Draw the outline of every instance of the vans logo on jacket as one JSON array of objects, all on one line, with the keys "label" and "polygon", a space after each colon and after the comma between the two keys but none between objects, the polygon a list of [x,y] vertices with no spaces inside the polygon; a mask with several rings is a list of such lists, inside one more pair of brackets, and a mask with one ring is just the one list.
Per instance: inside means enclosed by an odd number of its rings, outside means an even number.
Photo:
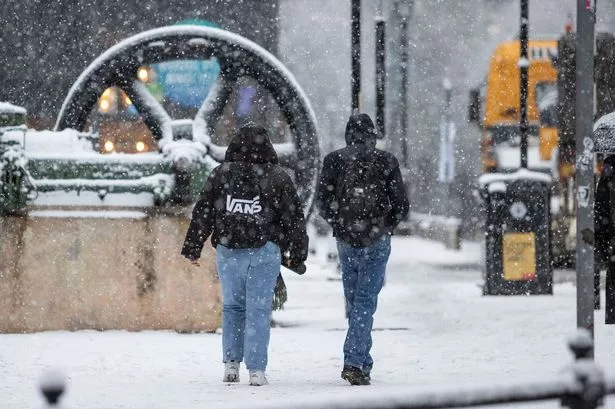
[{"label": "vans logo on jacket", "polygon": [[252,199],[242,199],[232,198],[231,195],[226,195],[226,210],[229,212],[247,214],[256,214],[262,212],[262,207],[260,203],[260,198],[261,197],[257,196]]}]

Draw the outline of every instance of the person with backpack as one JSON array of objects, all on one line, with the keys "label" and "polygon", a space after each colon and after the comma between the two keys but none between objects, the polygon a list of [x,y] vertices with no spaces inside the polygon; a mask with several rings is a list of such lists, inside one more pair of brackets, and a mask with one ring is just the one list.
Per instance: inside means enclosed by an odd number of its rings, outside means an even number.
[{"label": "person with backpack", "polygon": [[239,382],[240,363],[244,360],[249,373],[249,385],[258,386],[269,384],[265,375],[268,358],[268,349],[270,334],[270,318],[274,292],[281,264],[300,273],[308,252],[308,240],[302,205],[290,177],[278,164],[277,155],[264,128],[257,126],[243,126],[231,141],[226,152],[225,162],[214,169],[206,182],[202,193],[194,208],[181,253],[197,266],[205,242],[210,235],[212,244],[216,250],[217,270],[222,289],[223,304],[222,325],[223,361],[225,365],[223,382]]},{"label": "person with backpack", "polygon": [[322,216],[331,226],[337,242],[348,321],[349,325],[343,349],[345,362],[340,376],[353,385],[370,385],[373,362],[370,352],[372,345],[371,331],[379,293],[384,283],[385,271],[391,248],[390,237],[394,229],[408,214],[409,205],[398,162],[394,156],[376,148],[376,131],[371,118],[366,114],[356,114],[349,118],[345,131],[346,147],[330,153],[325,157],[316,195],[316,200]]}]

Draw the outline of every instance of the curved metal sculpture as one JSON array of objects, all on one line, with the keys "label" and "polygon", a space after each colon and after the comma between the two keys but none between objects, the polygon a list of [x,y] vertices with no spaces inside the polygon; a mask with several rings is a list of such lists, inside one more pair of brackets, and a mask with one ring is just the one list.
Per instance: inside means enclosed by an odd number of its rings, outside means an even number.
[{"label": "curved metal sculpture", "polygon": [[106,51],[87,67],[71,88],[59,114],[55,127],[59,131],[69,128],[83,131],[88,117],[102,92],[109,87],[118,86],[129,96],[156,140],[160,150],[174,140],[185,137],[174,127],[174,121],[137,78],[137,71],[141,66],[167,61],[193,59],[203,60],[215,57],[220,65],[221,71],[216,83],[194,118],[192,128],[192,139],[206,145],[210,157],[222,162],[226,147],[215,145],[212,141],[214,126],[222,114],[232,87],[240,77],[248,76],[254,79],[269,92],[279,105],[282,115],[289,125],[293,141],[285,144],[275,144],[281,163],[294,171],[299,193],[308,211],[311,207],[320,158],[318,146],[315,116],[306,96],[292,75],[274,56],[258,45],[238,35],[216,28],[186,25],[160,28],[144,32],[124,40]]}]

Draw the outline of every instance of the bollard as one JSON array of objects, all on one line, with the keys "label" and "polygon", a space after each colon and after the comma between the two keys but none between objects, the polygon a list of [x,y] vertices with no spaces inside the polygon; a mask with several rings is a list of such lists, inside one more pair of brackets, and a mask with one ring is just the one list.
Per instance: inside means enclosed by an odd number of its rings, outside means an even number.
[{"label": "bollard", "polygon": [[64,392],[66,387],[66,380],[64,375],[60,370],[51,369],[44,372],[41,377],[40,384],[40,389],[47,402],[47,407],[58,407],[59,405],[60,398]]},{"label": "bollard", "polygon": [[448,223],[445,227],[445,248],[455,250],[460,250],[461,246],[461,229],[459,223],[456,223]]},{"label": "bollard", "polygon": [[600,278],[601,266],[598,260],[595,260],[594,271],[594,310],[600,310],[601,308],[600,289]]},{"label": "bollard", "polygon": [[615,324],[615,263],[609,261],[606,275],[605,298],[605,324]]},{"label": "bollard", "polygon": [[590,332],[586,329],[580,328],[574,336],[570,338],[568,344],[575,357],[575,361],[567,368],[571,373],[578,386],[578,392],[570,394],[562,398],[562,405],[571,409],[595,409],[604,404],[604,398],[606,394],[606,384],[603,370],[593,361],[593,340]]}]

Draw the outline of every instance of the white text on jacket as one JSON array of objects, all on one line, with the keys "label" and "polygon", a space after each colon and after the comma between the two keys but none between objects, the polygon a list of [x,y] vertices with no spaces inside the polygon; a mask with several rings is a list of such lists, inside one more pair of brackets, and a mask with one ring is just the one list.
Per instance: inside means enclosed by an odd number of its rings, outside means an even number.
[{"label": "white text on jacket", "polygon": [[246,214],[253,214],[260,213],[262,209],[260,202],[260,198],[261,197],[257,196],[252,199],[241,199],[233,198],[229,195],[227,195],[226,204],[226,210],[230,212]]}]

